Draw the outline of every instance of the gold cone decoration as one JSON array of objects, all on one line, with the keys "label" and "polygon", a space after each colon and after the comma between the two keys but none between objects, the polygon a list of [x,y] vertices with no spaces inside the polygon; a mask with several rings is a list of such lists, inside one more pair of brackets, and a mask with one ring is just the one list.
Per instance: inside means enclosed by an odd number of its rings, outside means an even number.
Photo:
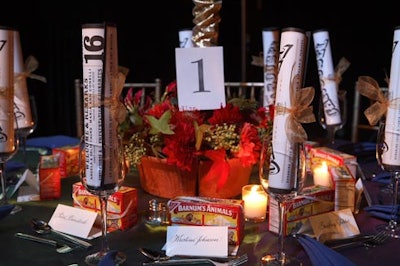
[{"label": "gold cone decoration", "polygon": [[194,17],[193,21],[195,25],[192,30],[192,40],[195,46],[200,47],[205,47],[216,46],[218,41],[218,36],[219,24],[221,20],[219,13],[222,6],[222,0],[192,0],[195,5],[192,11]]}]

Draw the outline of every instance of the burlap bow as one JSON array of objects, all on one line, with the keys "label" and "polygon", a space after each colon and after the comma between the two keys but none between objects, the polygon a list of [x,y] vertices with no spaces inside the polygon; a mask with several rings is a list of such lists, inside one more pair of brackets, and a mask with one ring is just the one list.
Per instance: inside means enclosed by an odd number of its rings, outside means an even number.
[{"label": "burlap bow", "polygon": [[350,64],[350,63],[346,58],[342,57],[339,62],[335,69],[335,80],[337,84],[341,84],[340,83],[342,80],[342,76],[345,71],[349,68]]},{"label": "burlap bow", "polygon": [[16,74],[16,82],[21,82],[21,79],[28,77],[34,79],[41,81],[45,83],[47,82],[46,78],[42,76],[34,74],[32,73],[38,68],[39,64],[36,58],[32,56],[29,56],[25,61],[25,68],[23,73],[20,73]]},{"label": "burlap bow", "polygon": [[276,106],[276,114],[282,114],[289,113],[285,126],[286,134],[290,142],[295,143],[300,143],[306,141],[308,137],[306,132],[301,124],[304,123],[311,123],[316,121],[312,106],[310,106],[314,98],[315,92],[313,87],[299,88],[299,82],[300,78],[297,74],[292,80],[290,88],[290,100],[292,107],[288,108],[283,106]]},{"label": "burlap bow", "polygon": [[378,82],[372,78],[368,76],[360,76],[356,84],[356,88],[359,93],[375,102],[365,110],[364,113],[370,125],[373,126],[377,124],[381,117],[385,115],[389,106],[393,106],[394,109],[400,102],[398,98],[394,99],[390,101],[388,99],[383,92],[379,86]]},{"label": "burlap bow", "polygon": [[120,71],[117,76],[112,78],[112,93],[111,97],[105,97],[103,101],[98,101],[98,94],[90,94],[86,96],[91,98],[91,100],[87,102],[91,102],[91,104],[84,107],[96,107],[103,106],[110,107],[111,118],[119,123],[123,122],[126,116],[126,108],[120,100],[120,96],[122,92],[125,83],[126,77],[124,73]]}]

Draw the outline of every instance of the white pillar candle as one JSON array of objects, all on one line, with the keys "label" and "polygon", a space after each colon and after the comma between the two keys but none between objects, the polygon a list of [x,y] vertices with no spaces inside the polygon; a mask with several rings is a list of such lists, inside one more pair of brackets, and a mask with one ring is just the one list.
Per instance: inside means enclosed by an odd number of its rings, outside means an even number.
[{"label": "white pillar candle", "polygon": [[268,196],[264,190],[261,185],[247,185],[242,188],[242,198],[244,201],[244,216],[247,221],[259,222],[264,221],[266,217]]},{"label": "white pillar candle", "polygon": [[326,162],[324,160],[321,164],[313,167],[313,177],[314,185],[320,185],[326,187],[332,187],[332,184],[330,175],[328,167]]}]

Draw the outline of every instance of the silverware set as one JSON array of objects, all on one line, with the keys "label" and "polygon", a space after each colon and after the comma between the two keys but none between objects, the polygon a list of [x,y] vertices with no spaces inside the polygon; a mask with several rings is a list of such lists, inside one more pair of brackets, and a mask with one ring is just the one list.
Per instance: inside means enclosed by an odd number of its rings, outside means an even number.
[{"label": "silverware set", "polygon": [[366,248],[372,248],[382,244],[391,236],[385,231],[379,231],[378,233],[371,235],[360,235],[344,239],[330,240],[325,242],[324,244],[333,249],[341,249],[351,247],[357,247],[362,246]]},{"label": "silverware set", "polygon": [[35,236],[28,234],[20,233],[16,233],[15,236],[23,239],[33,241],[39,243],[45,244],[56,247],[56,251],[59,253],[67,253],[73,250],[73,248],[65,244],[60,243],[54,240],[40,237]]}]

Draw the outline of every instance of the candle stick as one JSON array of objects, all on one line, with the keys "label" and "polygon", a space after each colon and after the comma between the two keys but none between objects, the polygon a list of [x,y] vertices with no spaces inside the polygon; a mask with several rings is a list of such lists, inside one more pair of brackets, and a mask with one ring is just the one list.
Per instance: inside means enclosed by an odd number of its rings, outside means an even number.
[{"label": "candle stick", "polygon": [[260,222],[265,220],[266,217],[268,197],[261,185],[247,185],[242,188],[242,198],[244,201],[244,213],[246,221]]}]

